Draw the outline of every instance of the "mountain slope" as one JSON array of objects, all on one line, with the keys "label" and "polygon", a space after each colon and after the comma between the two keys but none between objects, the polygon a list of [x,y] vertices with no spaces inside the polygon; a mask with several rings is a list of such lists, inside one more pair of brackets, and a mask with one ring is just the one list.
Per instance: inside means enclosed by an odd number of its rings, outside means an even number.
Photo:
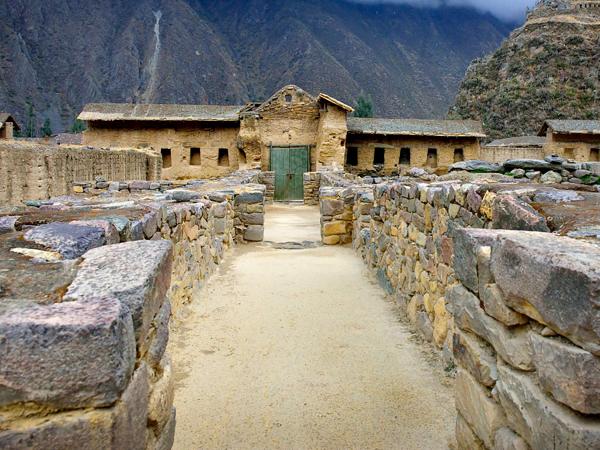
[{"label": "mountain slope", "polygon": [[371,96],[378,116],[442,117],[452,100],[469,61],[497,47],[512,27],[490,16],[465,8],[428,9],[394,5],[363,5],[340,0],[219,0],[97,0],[92,3],[85,0],[0,0],[0,109],[14,112],[19,120],[24,121],[26,100],[35,104],[39,123],[49,116],[55,131],[68,127],[85,102],[121,102],[242,103],[251,100],[263,100],[284,84],[295,83],[314,93],[324,91],[350,102],[363,92]]},{"label": "mountain slope", "polygon": [[536,134],[545,119],[600,119],[600,13],[583,10],[562,11],[542,6],[531,14],[525,25],[514,32],[495,53],[486,58],[476,61],[469,69],[449,114],[450,118],[481,119],[490,138]]}]

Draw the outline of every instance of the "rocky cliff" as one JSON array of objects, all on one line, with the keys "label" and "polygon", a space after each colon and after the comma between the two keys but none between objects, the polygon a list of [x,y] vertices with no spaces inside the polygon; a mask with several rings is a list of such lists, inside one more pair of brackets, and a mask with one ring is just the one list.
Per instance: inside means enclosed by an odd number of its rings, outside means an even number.
[{"label": "rocky cliff", "polygon": [[514,27],[473,9],[445,7],[437,9],[415,8],[404,5],[368,5],[339,0],[169,0],[0,0],[0,110],[10,110],[21,121],[25,120],[26,100],[35,105],[39,127],[45,118],[49,118],[54,132],[69,127],[85,102],[121,102],[242,103],[251,100],[264,100],[284,84],[296,83],[314,94],[321,90],[352,103],[362,92],[372,97],[377,115],[421,117],[443,116],[450,105],[470,60],[495,49]]},{"label": "rocky cliff", "polygon": [[460,88],[455,104],[450,111],[450,118],[481,119],[490,138],[496,138],[536,133],[546,118],[596,119],[600,118],[600,9],[571,9],[566,2],[554,1],[543,3],[530,14],[524,26],[514,31],[495,53],[472,64]]}]

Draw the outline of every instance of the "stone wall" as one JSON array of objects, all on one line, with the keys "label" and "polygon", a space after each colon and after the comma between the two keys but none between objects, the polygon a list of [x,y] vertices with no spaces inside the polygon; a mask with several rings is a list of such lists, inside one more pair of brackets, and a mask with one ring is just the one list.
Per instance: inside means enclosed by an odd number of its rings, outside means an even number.
[{"label": "stone wall", "polygon": [[[439,349],[449,368],[457,366],[456,397],[457,411],[456,436],[460,449],[498,449],[593,448],[600,439],[600,424],[597,407],[600,367],[595,307],[598,298],[600,248],[596,243],[559,237],[549,231],[554,217],[547,218],[531,205],[543,211],[544,201],[555,206],[585,199],[577,192],[549,188],[445,182],[441,183],[402,183],[321,189],[321,208],[324,243],[337,244],[347,238],[348,223],[352,225],[353,245],[389,295],[393,297],[412,325]],[[347,222],[340,220],[348,205],[353,205],[353,219]]]},{"label": "stone wall", "polygon": [[353,210],[355,191],[353,188],[322,187],[319,192],[320,218],[322,242],[326,245],[337,245],[348,244],[352,242],[353,218]]},{"label": "stone wall", "polygon": [[73,181],[92,181],[99,176],[118,181],[131,179],[146,180],[155,180],[160,179],[161,168],[160,159],[145,153],[132,150],[114,151],[76,147],[55,146],[34,144],[13,141],[0,143],[0,204],[18,204],[25,199],[45,199],[70,193]]},{"label": "stone wall", "polygon": [[92,448],[170,449],[175,429],[174,390],[170,357],[165,351],[168,339],[170,316],[184,313],[183,305],[192,301],[205,281],[214,271],[235,239],[262,240],[262,225],[257,233],[254,222],[263,222],[264,186],[245,184],[203,191],[176,189],[157,194],[153,191],[140,191],[123,197],[122,193],[107,193],[93,197],[61,198],[45,202],[38,208],[13,208],[11,216],[0,216],[0,301],[0,351],[4,356],[0,368],[0,399],[2,414],[0,425],[0,447],[9,449]]},{"label": "stone wall", "polygon": [[257,177],[256,182],[265,185],[266,189],[265,194],[265,202],[274,202],[275,184],[275,172],[269,171],[263,172],[258,173]]},{"label": "stone wall", "polygon": [[456,434],[459,449],[595,449],[600,441],[600,338],[596,308],[600,281],[600,248],[595,245],[546,233],[483,230],[460,230],[457,235],[455,253],[464,256],[457,263],[470,259],[478,262],[465,270],[457,271],[459,283],[449,289],[446,296],[456,324],[453,336],[453,354],[458,367],[456,386],[457,423]]},{"label": "stone wall", "polygon": [[304,199],[304,205],[319,205],[319,193],[321,182],[321,174],[318,172],[308,172],[303,175]]}]

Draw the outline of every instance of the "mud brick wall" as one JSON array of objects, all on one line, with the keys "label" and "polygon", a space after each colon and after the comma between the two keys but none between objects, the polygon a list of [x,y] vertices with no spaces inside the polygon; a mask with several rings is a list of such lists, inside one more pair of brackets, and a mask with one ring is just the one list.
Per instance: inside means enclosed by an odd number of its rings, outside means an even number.
[{"label": "mud brick wall", "polygon": [[[546,233],[465,229],[457,232],[455,253],[463,256],[456,261],[458,283],[449,288],[446,294],[449,308],[454,318],[453,352],[458,369],[456,388],[457,423],[456,434],[459,449],[589,449],[598,447],[600,440],[600,333],[598,326],[598,310],[600,275],[600,248],[592,244]],[[457,265],[468,260],[477,264]]]},{"label": "mud brick wall", "polygon": [[303,175],[304,197],[304,205],[319,205],[319,193],[321,181],[321,174],[318,172],[308,172]]},{"label": "mud brick wall", "polygon": [[[0,238],[14,246],[26,247],[3,253],[4,263],[11,267],[29,266],[37,276],[41,263],[50,271],[59,270],[68,285],[26,301],[3,287],[0,312],[0,353],[4,356],[0,371],[0,448],[62,449],[91,448],[170,449],[173,444],[176,416],[173,406],[174,385],[170,357],[165,351],[168,342],[170,316],[184,313],[183,305],[190,302],[221,261],[236,237],[236,210],[247,214],[249,205],[257,209],[264,204],[264,187],[245,185],[238,192],[228,190],[203,193],[179,189],[156,201],[135,197],[126,202],[107,203],[104,198],[89,201],[85,208],[76,210],[79,221],[55,221],[59,217],[71,217],[64,203],[48,201],[37,211],[29,207],[25,216],[0,217]],[[62,215],[54,216],[58,204]]]},{"label": "mud brick wall", "polygon": [[24,200],[45,199],[70,193],[73,181],[94,181],[96,177],[101,176],[111,180],[122,181],[130,179],[145,180],[160,180],[162,164],[160,158],[140,151],[130,150],[115,151],[77,147],[72,148],[37,144],[11,142],[0,144],[0,204],[18,204]]}]

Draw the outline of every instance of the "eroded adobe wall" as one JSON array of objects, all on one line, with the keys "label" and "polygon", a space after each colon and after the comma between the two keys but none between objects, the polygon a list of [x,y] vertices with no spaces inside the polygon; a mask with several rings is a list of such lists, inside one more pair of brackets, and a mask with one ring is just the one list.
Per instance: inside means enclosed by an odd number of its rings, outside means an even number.
[{"label": "eroded adobe wall", "polygon": [[[162,149],[171,149],[170,168],[165,162],[162,174],[162,179],[186,179],[223,177],[239,169],[238,137],[239,131],[239,123],[206,123],[194,124],[174,123],[170,125],[160,125],[153,126],[130,122],[107,124],[90,122],[88,130],[84,131],[83,140],[85,145],[117,149],[128,148],[134,148],[145,149],[160,157]],[[219,165],[219,149],[228,149],[228,155],[227,163],[223,159]],[[200,150],[200,157],[192,158],[191,151],[192,147]]]},{"label": "eroded adobe wall", "polygon": [[[184,313],[183,305],[198,298],[199,289],[223,259],[225,251],[236,242],[261,240],[264,208],[264,186],[249,184],[249,179],[225,182],[215,190],[171,189],[158,200],[154,191],[139,191],[126,197],[107,197],[108,191],[92,197],[91,192],[71,204],[63,198],[44,203],[43,208],[23,208],[13,211],[14,215],[0,217],[0,230],[2,278],[0,318],[0,351],[4,358],[0,370],[0,407],[4,416],[0,428],[0,447],[8,449],[87,448],[170,449],[173,443],[176,415],[173,405],[174,384],[171,359],[166,351],[171,316]],[[26,277],[34,282],[21,283]]]},{"label": "eroded adobe wall", "polygon": [[330,104],[326,104],[321,108],[317,136],[316,150],[318,157],[318,167],[330,167],[340,169],[344,167],[346,147],[347,131],[347,111]]},{"label": "eroded adobe wall", "polygon": [[[545,201],[571,209],[584,197],[573,191],[522,189],[517,187],[450,183],[398,183],[374,186],[321,187],[321,214],[339,213],[333,222],[345,233],[335,241],[342,242],[351,223],[355,248],[375,274],[381,286],[394,298],[413,326],[439,349],[449,367],[457,366],[456,397],[457,412],[456,435],[459,449],[500,449],[593,448],[600,440],[600,421],[597,416],[600,366],[596,305],[598,301],[600,249],[596,243],[561,237],[551,233],[546,218],[530,205]],[[354,212],[352,221],[343,220],[343,213],[351,202]]]},{"label": "eroded adobe wall", "polygon": [[112,151],[107,150],[32,144],[13,141],[0,144],[0,204],[18,204],[24,200],[37,199],[44,199],[67,194],[71,191],[72,184],[76,181],[92,181],[98,176],[118,181],[132,179],[155,180],[160,178],[161,167],[160,159],[147,153],[132,150]]},{"label": "eroded adobe wall", "polygon": [[545,155],[543,148],[539,148],[531,147],[533,148],[519,147],[495,147],[485,146],[481,148],[480,159],[484,161],[495,163],[503,163],[508,160],[515,159],[528,159],[543,160]]},{"label": "eroded adobe wall", "polygon": [[[600,151],[600,137],[597,135],[563,135],[554,133],[549,129],[547,135],[547,140],[544,146],[544,153],[547,155],[557,155],[580,162],[594,161],[598,161],[598,151]],[[594,155],[592,149],[597,149]]]},{"label": "eroded adobe wall", "polygon": [[[430,167],[444,170],[454,163],[454,153],[456,149],[462,149],[464,160],[475,160],[480,159],[480,145],[478,139],[438,138],[401,137],[389,136],[377,136],[348,134],[347,147],[358,147],[358,164],[354,166],[345,165],[345,170],[354,173],[361,173],[367,171],[372,171],[376,169],[374,164],[375,148],[385,148],[385,160],[383,166],[378,172],[383,175],[403,173],[413,167]],[[410,163],[400,164],[401,148],[410,148]],[[433,167],[428,159],[428,152],[429,148],[437,150],[437,165]]]}]

